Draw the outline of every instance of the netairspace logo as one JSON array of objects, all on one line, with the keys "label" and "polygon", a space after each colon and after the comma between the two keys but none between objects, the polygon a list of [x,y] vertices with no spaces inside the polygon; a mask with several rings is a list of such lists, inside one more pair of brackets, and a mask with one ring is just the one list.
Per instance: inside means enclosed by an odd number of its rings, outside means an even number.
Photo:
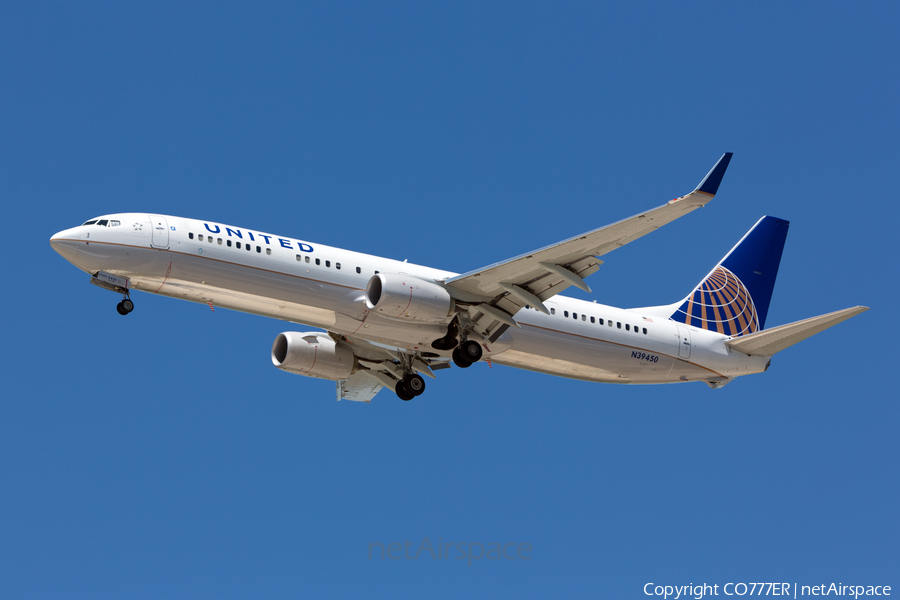
[{"label": "netairspace logo", "polygon": [[662,596],[664,600],[686,598],[700,600],[706,596],[716,596],[720,595],[731,596],[786,596],[796,598],[806,596],[840,596],[858,598],[864,596],[891,596],[891,586],[882,586],[844,585],[840,583],[823,584],[811,586],[788,583],[728,583],[723,586],[716,584],[689,584],[680,586],[660,585],[648,583],[642,588],[646,596]]},{"label": "netairspace logo", "polygon": [[424,537],[422,541],[416,549],[414,554],[411,554],[412,542],[408,539],[403,543],[396,542],[386,544],[377,542],[369,543],[368,548],[368,559],[409,560],[417,560],[421,557],[427,557],[433,560],[445,560],[450,559],[452,553],[455,560],[466,560],[469,566],[474,562],[482,559],[491,560],[528,560],[532,558],[529,554],[533,551],[531,544],[526,542],[522,543],[511,542],[505,543],[494,542],[485,544],[478,542],[467,543],[445,542],[439,537],[437,544],[433,544],[428,537]]}]

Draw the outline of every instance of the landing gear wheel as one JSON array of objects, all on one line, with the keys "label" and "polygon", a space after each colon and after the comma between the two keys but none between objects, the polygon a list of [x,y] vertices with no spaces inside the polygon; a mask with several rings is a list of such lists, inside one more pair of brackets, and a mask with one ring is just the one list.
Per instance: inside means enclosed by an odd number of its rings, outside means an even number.
[{"label": "landing gear wheel", "polygon": [[467,360],[462,353],[460,348],[455,348],[452,353],[452,357],[454,364],[458,367],[463,368],[467,368],[473,364]]},{"label": "landing gear wheel", "polygon": [[121,301],[117,304],[116,309],[119,314],[124,316],[130,313],[134,308],[134,304],[130,299],[126,297]]},{"label": "landing gear wheel", "polygon": [[402,382],[406,389],[415,396],[421,395],[425,390],[425,381],[420,375],[416,374],[406,375]]},{"label": "landing gear wheel", "polygon": [[481,345],[477,342],[473,340],[469,340],[460,345],[460,350],[461,354],[467,362],[474,363],[482,359],[483,351]]},{"label": "landing gear wheel", "polygon": [[395,391],[397,395],[400,399],[404,401],[408,401],[415,397],[415,394],[410,391],[406,386],[403,380],[402,380],[397,383],[395,387]]}]

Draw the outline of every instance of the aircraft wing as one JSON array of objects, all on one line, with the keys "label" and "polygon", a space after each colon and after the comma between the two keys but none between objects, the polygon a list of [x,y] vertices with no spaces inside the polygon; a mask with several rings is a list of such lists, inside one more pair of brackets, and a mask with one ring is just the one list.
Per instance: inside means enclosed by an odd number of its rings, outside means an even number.
[{"label": "aircraft wing", "polygon": [[590,292],[584,278],[598,270],[603,261],[599,257],[643,236],[708,203],[715,195],[733,154],[725,152],[693,192],[660,206],[629,218],[514,258],[451,278],[444,282],[453,297],[459,302],[469,303],[469,311],[481,333],[499,336],[507,325],[518,326],[512,317],[522,307],[529,305],[546,313],[547,309],[542,302],[573,285]]}]

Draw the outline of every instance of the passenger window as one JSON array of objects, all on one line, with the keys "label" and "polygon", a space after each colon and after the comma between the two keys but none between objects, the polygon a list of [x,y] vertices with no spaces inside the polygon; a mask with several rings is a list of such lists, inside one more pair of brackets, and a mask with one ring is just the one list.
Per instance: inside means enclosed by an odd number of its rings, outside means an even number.
[{"label": "passenger window", "polygon": [[335,267],[338,271],[339,269],[340,271],[341,265],[340,263],[336,263],[335,266]]},{"label": "passenger window", "polygon": [[232,240],[228,239],[226,242],[227,247],[232,247]]},{"label": "passenger window", "polygon": [[329,260],[326,260],[325,262],[325,266],[330,268],[331,264]]},{"label": "passenger window", "polygon": [[573,319],[577,320],[578,318],[578,314],[573,312]]},{"label": "passenger window", "polygon": [[108,220],[99,220],[97,223],[98,226],[107,226],[108,222]]},{"label": "passenger window", "polygon": [[356,267],[356,273],[359,274],[361,273],[361,269],[360,267]]},{"label": "passenger window", "polygon": [[272,251],[271,253],[271,248],[266,248],[266,253],[267,255],[271,255]]},{"label": "passenger window", "polygon": [[316,258],[315,260],[315,264],[318,265],[322,264],[321,263],[319,258]]},{"label": "passenger window", "polygon": [[213,243],[213,238],[211,236],[207,236],[207,242],[211,244]]},{"label": "passenger window", "polygon": [[296,259],[298,262],[302,262],[302,256],[298,254],[296,255]]},{"label": "passenger window", "polygon": [[191,232],[189,232],[189,239],[193,240],[194,238],[194,234]]},{"label": "passenger window", "polygon": [[620,328],[621,330],[622,326],[621,322],[617,322],[616,325],[619,330]]},{"label": "passenger window", "polygon": [[608,324],[609,327],[612,327],[613,326],[613,322],[611,321],[609,321]]},{"label": "passenger window", "polygon": [[555,315],[556,313],[556,309],[554,308],[552,308],[550,309],[551,315]]},{"label": "passenger window", "polygon": [[257,253],[261,253],[261,246],[256,246],[256,249]]},{"label": "passenger window", "polygon": [[246,245],[245,243],[245,247],[247,251],[251,251],[251,246],[248,242]]},{"label": "passenger window", "polygon": [[630,331],[630,325],[628,324],[625,325],[625,330],[628,331]]},{"label": "passenger window", "polygon": [[647,333],[647,328],[643,328],[643,334],[646,335]]},{"label": "passenger window", "polygon": [[198,234],[198,241],[202,242],[203,240],[204,242],[204,237],[201,233],[199,236]]},{"label": "passenger window", "polygon": [[593,323],[595,323],[595,317],[591,316],[590,318],[590,322]]},{"label": "passenger window", "polygon": [[241,246],[241,242],[236,242],[236,247],[237,249],[241,249],[242,245]]},{"label": "passenger window", "polygon": [[305,262],[308,263],[310,263],[310,257],[308,256],[305,257]]},{"label": "passenger window", "polygon": [[223,244],[223,240],[220,238],[218,238],[217,241],[218,245],[222,245]]},{"label": "passenger window", "polygon": [[[582,314],[582,321],[586,321],[586,315]],[[593,322],[593,317],[591,319]]]},{"label": "passenger window", "polygon": [[564,315],[567,319],[569,315],[569,312],[568,311],[564,311]]}]

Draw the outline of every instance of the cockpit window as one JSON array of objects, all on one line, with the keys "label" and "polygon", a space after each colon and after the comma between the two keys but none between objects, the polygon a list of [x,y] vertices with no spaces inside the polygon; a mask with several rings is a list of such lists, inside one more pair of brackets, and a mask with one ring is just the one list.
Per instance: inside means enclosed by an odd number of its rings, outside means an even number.
[{"label": "cockpit window", "polygon": [[108,222],[108,220],[104,219],[100,220],[97,223],[98,226],[107,226]]},{"label": "cockpit window", "polygon": [[120,226],[121,224],[119,220],[110,220],[109,223],[109,227],[111,227]]},{"label": "cockpit window", "polygon": [[96,224],[98,220],[96,219],[92,220],[90,220],[82,224],[85,226]]}]

